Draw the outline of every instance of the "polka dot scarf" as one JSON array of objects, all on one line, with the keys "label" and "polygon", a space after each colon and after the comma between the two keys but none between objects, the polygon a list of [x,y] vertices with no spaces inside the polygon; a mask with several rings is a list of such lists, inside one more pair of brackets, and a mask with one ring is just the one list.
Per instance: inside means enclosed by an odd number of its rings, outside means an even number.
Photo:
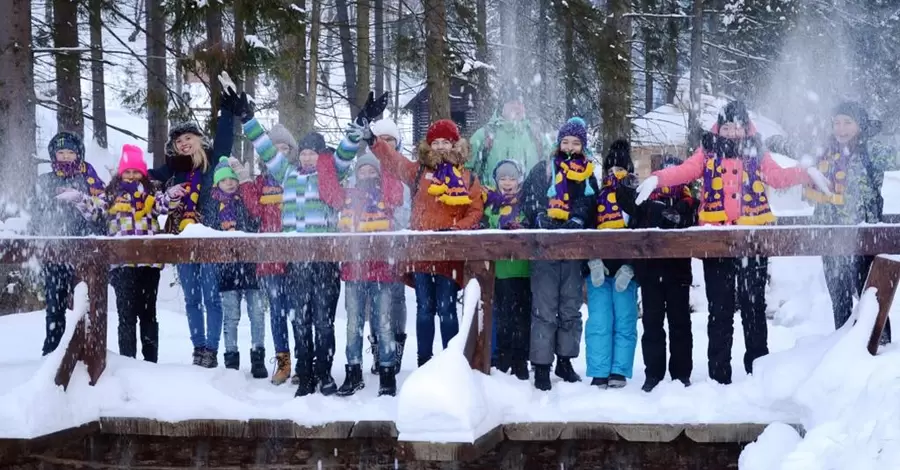
[{"label": "polka dot scarf", "polygon": [[[762,177],[758,159],[754,158],[743,158],[742,162],[743,166],[740,216],[737,220],[738,225],[762,225],[776,221],[774,215],[771,211]],[[709,224],[723,224],[728,220],[725,209],[724,176],[725,170],[722,164],[722,157],[716,152],[707,152],[704,170],[702,195],[703,203],[699,216],[701,222]]]},{"label": "polka dot scarf", "polygon": [[620,206],[617,201],[616,190],[620,181],[628,174],[625,170],[607,175],[604,179],[598,195],[597,216],[597,228],[602,229],[614,229],[626,227],[626,221]]}]

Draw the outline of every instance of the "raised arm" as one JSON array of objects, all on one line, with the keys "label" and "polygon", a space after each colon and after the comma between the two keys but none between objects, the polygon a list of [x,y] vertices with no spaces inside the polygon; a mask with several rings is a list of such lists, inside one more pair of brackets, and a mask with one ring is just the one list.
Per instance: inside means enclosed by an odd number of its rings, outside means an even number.
[{"label": "raised arm", "polygon": [[286,156],[279,152],[269,137],[265,129],[254,117],[243,124],[243,131],[245,136],[252,144],[257,153],[266,165],[268,170],[275,178],[279,182],[283,181],[286,174],[290,166]]},{"label": "raised arm", "polygon": [[234,142],[234,116],[230,110],[222,108],[217,122],[215,138],[214,139],[212,161],[208,163],[213,166],[218,162],[219,157],[231,155]]},{"label": "raised arm", "polygon": [[379,161],[385,171],[389,172],[405,184],[411,187],[416,183],[415,180],[417,176],[419,164],[409,160],[400,154],[396,149],[377,137],[375,143],[370,147],[373,153]]},{"label": "raised arm", "polygon": [[787,168],[782,167],[772,158],[770,153],[766,151],[763,156],[761,167],[762,176],[765,183],[773,188],[778,189],[786,188],[795,185],[811,183],[810,178],[806,170],[801,167]]},{"label": "raised arm", "polygon": [[404,202],[403,199],[404,193],[403,184],[394,175],[389,172],[382,172],[382,185],[385,203],[388,207],[395,208],[402,206]]},{"label": "raised arm", "polygon": [[694,154],[680,165],[660,170],[652,173],[659,178],[658,186],[674,186],[688,183],[699,178],[703,175],[703,169],[705,161],[705,151],[701,145],[694,153]]},{"label": "raised arm", "polygon": [[319,188],[319,195],[326,204],[335,209],[339,210],[344,207],[344,201],[346,197],[346,192],[340,183],[338,175],[338,169],[333,159],[320,157],[317,162],[317,168]]}]

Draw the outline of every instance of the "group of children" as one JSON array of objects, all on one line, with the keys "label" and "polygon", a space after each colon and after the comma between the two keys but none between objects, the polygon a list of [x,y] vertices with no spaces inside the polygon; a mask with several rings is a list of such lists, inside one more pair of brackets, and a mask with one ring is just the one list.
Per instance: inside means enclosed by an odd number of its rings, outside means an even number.
[{"label": "group of children", "polygon": [[[256,119],[247,97],[229,90],[222,96],[217,138],[211,145],[196,124],[175,125],[170,132],[165,166],[150,171],[139,148],[126,144],[111,184],[105,185],[84,158],[84,145],[76,134],[62,132],[49,142],[53,171],[40,177],[32,226],[36,234],[129,236],[179,233],[196,222],[224,231],[309,233],[390,231],[407,228],[426,231],[467,230],[480,228],[566,230],[688,227],[696,223],[763,225],[773,220],[765,185],[777,188],[803,184],[834,206],[843,206],[849,194],[843,171],[830,171],[831,155],[812,168],[782,169],[761,144],[745,107],[739,101],[727,105],[697,151],[683,163],[668,157],[660,170],[638,184],[627,140],[614,142],[598,170],[588,148],[588,128],[580,118],[571,118],[559,129],[554,152],[526,172],[515,159],[498,162],[488,188],[465,166],[470,151],[452,120],[433,122],[412,161],[401,154],[400,132],[391,120],[352,123],[336,150],[329,149],[320,133],[310,133],[298,142],[282,125],[266,131]],[[457,298],[462,284],[463,264],[443,261],[402,263],[371,261],[345,262],[194,264],[178,265],[194,352],[194,365],[216,368],[220,335],[225,337],[224,366],[240,369],[237,329],[244,300],[251,325],[251,376],[265,379],[265,304],[267,299],[277,366],[271,381],[280,385],[292,377],[299,396],[314,394],[349,396],[364,388],[362,361],[367,317],[380,395],[393,395],[406,341],[404,284],[413,287],[416,295],[416,353],[419,367],[432,359],[436,315],[443,347],[458,333]],[[666,375],[666,319],[670,344],[669,375],[687,386],[691,377],[690,260],[622,260],[597,258],[589,260],[497,261],[495,292],[497,347],[495,367],[528,381],[532,363],[536,389],[551,390],[550,370],[567,383],[582,380],[572,364],[584,335],[591,386],[621,389],[631,377],[637,341],[638,290],[643,301],[645,391],[652,391]],[[768,353],[765,314],[766,258],[704,259],[709,311],[709,377],[730,384],[734,312],[741,311],[746,345],[745,368],[750,374],[755,359]],[[161,265],[113,266],[112,279],[119,315],[119,352],[135,358],[138,319],[144,360],[158,359],[158,328],[155,308]],[[65,298],[75,275],[70,265],[46,264],[47,331],[44,354],[56,349],[65,326]],[[347,315],[346,376],[339,388],[332,377],[335,342],[334,322],[342,281]],[[259,176],[230,155],[233,119],[239,118],[262,163]],[[855,135],[835,137],[839,145],[851,143],[859,154],[868,116],[845,106],[834,122],[848,115],[859,126]],[[849,284],[831,289],[837,311],[849,303],[860,288]],[[701,179],[700,199],[694,197],[686,184]],[[583,325],[580,308],[587,296],[588,319]],[[290,353],[288,321],[296,344]],[[163,229],[156,218],[167,215]]]}]

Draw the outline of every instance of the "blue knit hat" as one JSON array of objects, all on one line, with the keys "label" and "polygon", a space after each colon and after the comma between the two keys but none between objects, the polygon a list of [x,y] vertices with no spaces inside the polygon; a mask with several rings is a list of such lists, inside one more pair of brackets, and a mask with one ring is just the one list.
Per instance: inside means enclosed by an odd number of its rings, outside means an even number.
[{"label": "blue knit hat", "polygon": [[85,148],[82,137],[72,132],[64,131],[55,135],[50,141],[48,147],[48,151],[52,162],[56,160],[56,152],[60,150],[70,150],[76,153],[78,161],[84,160]]},{"label": "blue knit hat", "polygon": [[559,130],[557,140],[557,145],[559,145],[564,137],[571,136],[579,138],[583,147],[588,147],[587,128],[585,121],[579,117],[571,117]]}]

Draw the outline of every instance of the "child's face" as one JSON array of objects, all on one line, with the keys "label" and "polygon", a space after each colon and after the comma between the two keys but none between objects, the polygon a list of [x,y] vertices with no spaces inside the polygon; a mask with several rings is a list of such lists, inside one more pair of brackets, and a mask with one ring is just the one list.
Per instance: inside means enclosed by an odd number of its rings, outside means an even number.
[{"label": "child's face", "polygon": [[849,116],[843,115],[837,115],[832,119],[833,127],[833,132],[837,141],[842,144],[846,144],[856,138],[860,132],[859,126],[854,119]]},{"label": "child's face", "polygon": [[130,169],[124,171],[121,176],[123,181],[130,183],[140,181],[143,175],[137,170]]},{"label": "child's face", "polygon": [[57,162],[64,163],[69,163],[77,161],[77,154],[73,150],[65,149],[61,149],[56,152],[55,157]]},{"label": "child's face", "polygon": [[379,176],[378,172],[373,166],[369,165],[363,165],[358,169],[356,173],[356,177],[358,181],[369,181],[377,179]]},{"label": "child's face", "polygon": [[182,155],[192,155],[197,152],[202,148],[202,141],[199,136],[189,133],[185,133],[176,138],[175,145],[176,150]]},{"label": "child's face", "polygon": [[725,138],[730,139],[741,139],[747,136],[744,127],[734,122],[728,122],[722,124],[719,128],[719,135]]},{"label": "child's face", "polygon": [[511,176],[500,176],[497,182],[499,190],[504,194],[514,194],[518,192],[519,186],[519,182],[518,178]]},{"label": "child's face", "polygon": [[392,148],[396,148],[397,144],[397,141],[393,136],[385,134],[383,135],[379,135],[378,138],[382,140],[386,143]]},{"label": "child's face", "polygon": [[281,153],[286,156],[289,155],[291,149],[289,145],[285,143],[277,143],[279,144],[275,144],[276,149]]},{"label": "child's face", "polygon": [[453,143],[446,139],[439,138],[432,141],[430,145],[431,149],[435,151],[441,151],[448,152],[453,150]]},{"label": "child's face", "polygon": [[310,149],[306,149],[299,153],[299,157],[300,165],[305,169],[311,169],[315,168],[318,160],[318,153],[314,150]]},{"label": "child's face", "polygon": [[222,180],[218,184],[218,188],[225,193],[230,194],[236,192],[239,186],[239,182],[232,178],[227,178]]},{"label": "child's face", "polygon": [[582,153],[583,147],[581,140],[577,137],[573,136],[565,136],[560,142],[560,150],[565,153],[570,154],[578,154]]}]

